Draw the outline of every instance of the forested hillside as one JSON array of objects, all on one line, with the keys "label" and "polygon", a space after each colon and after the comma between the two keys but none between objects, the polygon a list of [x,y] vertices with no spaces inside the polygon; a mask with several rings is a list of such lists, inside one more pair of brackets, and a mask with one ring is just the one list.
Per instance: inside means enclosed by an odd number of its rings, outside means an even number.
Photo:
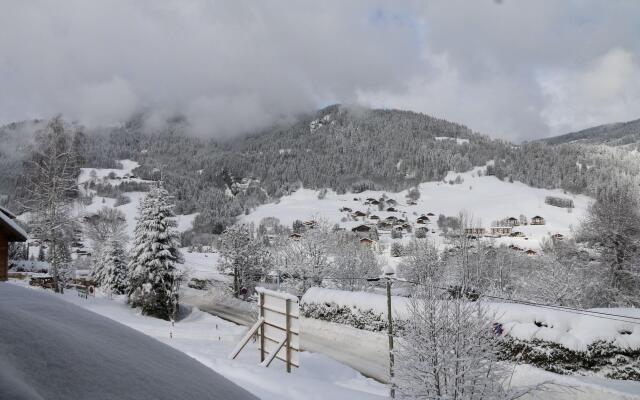
[{"label": "forested hillside", "polygon": [[[335,105],[287,124],[277,126],[230,140],[218,140],[188,136],[188,120],[181,118],[170,119],[163,128],[154,130],[145,125],[144,115],[139,115],[117,128],[94,129],[86,134],[85,167],[115,167],[118,159],[134,159],[142,165],[136,172],[142,179],[163,180],[165,186],[176,199],[178,214],[200,213],[194,223],[197,232],[219,233],[239,215],[302,187],[316,189],[330,187],[340,193],[370,189],[397,191],[411,187],[420,182],[442,180],[449,169],[460,172],[493,161],[487,172],[505,180],[518,180],[534,187],[564,189],[571,192],[591,194],[619,179],[634,180],[640,170],[640,162],[635,154],[624,150],[601,146],[570,144],[553,145],[542,142],[516,145],[479,134],[462,125],[408,111],[358,109]],[[42,123],[28,122],[0,127],[0,138],[11,146],[2,146],[0,180],[4,202],[18,208],[20,191],[11,190],[20,183],[21,163],[32,131],[38,130]]]},{"label": "forested hillside", "polygon": [[557,144],[574,142],[578,142],[592,144],[604,144],[612,146],[619,146],[630,145],[635,149],[640,142],[640,119],[632,121],[602,125],[542,140],[549,144]]}]

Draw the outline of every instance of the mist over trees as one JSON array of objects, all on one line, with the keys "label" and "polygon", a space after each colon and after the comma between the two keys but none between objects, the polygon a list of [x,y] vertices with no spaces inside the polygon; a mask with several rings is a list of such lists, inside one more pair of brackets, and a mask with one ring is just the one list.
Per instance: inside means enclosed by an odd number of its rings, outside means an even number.
[{"label": "mist over trees", "polygon": [[[264,203],[273,201],[302,187],[321,190],[329,187],[340,193],[373,189],[394,191],[413,188],[418,182],[442,180],[448,171],[462,172],[489,163],[487,174],[508,181],[519,181],[534,187],[563,189],[569,192],[595,196],[600,188],[609,186],[614,176],[627,177],[637,184],[640,160],[624,149],[573,143],[554,145],[538,142],[517,145],[478,134],[462,125],[408,111],[354,109],[338,105],[329,107],[285,125],[273,126],[247,136],[223,141],[187,136],[189,120],[178,117],[169,120],[163,127],[152,129],[146,126],[144,113],[134,116],[120,127],[95,130],[84,139],[84,157],[89,167],[116,167],[118,159],[134,159],[142,165],[135,171],[138,178],[160,180],[175,199],[175,213],[181,214],[199,213],[194,223],[195,234],[220,234],[241,215]],[[21,167],[0,172],[0,181],[8,183],[0,200],[20,213],[26,193],[15,189],[24,172]],[[17,125],[0,127],[0,137],[14,137],[20,131]],[[444,137],[466,139],[462,142],[439,139]],[[418,190],[410,193],[411,198],[419,196]]]}]

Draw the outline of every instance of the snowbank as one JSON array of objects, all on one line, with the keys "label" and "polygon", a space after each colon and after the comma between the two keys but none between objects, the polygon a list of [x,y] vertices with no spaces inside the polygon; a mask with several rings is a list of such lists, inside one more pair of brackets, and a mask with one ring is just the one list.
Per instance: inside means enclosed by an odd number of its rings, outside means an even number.
[{"label": "snowbank", "polygon": [[[586,315],[554,309],[509,303],[489,303],[497,322],[502,323],[505,333],[515,338],[530,341],[536,339],[559,344],[571,350],[585,351],[589,345],[599,341],[609,342],[618,348],[640,349],[640,321],[626,318],[591,315]],[[372,315],[378,315],[380,321],[386,320],[387,301],[386,296],[367,292],[351,292],[313,287],[308,290],[302,298],[303,309],[309,309],[310,305],[335,305],[348,307],[355,316],[366,316],[370,319]],[[409,298],[392,296],[392,315],[400,321],[408,318]],[[608,308],[610,309],[592,309],[595,311],[635,318],[640,318],[640,310],[634,309]]]},{"label": "snowbank", "polygon": [[78,398],[105,399],[253,399],[252,395],[193,359],[180,352],[128,327],[41,292],[18,287],[7,283],[0,283],[0,393],[0,399],[61,399]]}]

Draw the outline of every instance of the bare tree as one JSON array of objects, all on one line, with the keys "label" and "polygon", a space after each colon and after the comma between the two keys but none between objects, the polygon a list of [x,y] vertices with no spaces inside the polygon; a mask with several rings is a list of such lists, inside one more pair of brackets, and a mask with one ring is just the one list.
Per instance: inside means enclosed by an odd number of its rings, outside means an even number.
[{"label": "bare tree", "polygon": [[24,205],[27,210],[31,212],[32,219],[30,223],[34,235],[42,243],[48,243],[48,258],[51,264],[50,271],[53,278],[55,290],[62,291],[63,287],[59,283],[61,277],[60,270],[66,266],[70,260],[67,256],[69,244],[72,238],[72,229],[74,221],[70,218],[70,206],[77,192],[77,184],[76,179],[79,172],[79,159],[81,155],[77,154],[70,132],[60,117],[54,117],[45,128],[36,134],[35,142],[31,149],[31,154],[25,164],[25,177],[28,197]]},{"label": "bare tree", "polygon": [[404,278],[408,280],[420,282],[428,282],[433,281],[442,274],[442,264],[440,256],[434,243],[429,240],[414,240],[405,247],[405,256],[399,267],[400,275]]},{"label": "bare tree", "polygon": [[614,305],[640,305],[640,299],[638,293],[640,281],[640,201],[636,185],[631,181],[627,182],[623,181],[601,189],[597,195],[597,199],[589,208],[587,215],[580,228],[579,239],[596,248],[600,255],[600,262],[603,268],[608,272],[604,283],[608,289],[605,294],[608,303]]},{"label": "bare tree", "polygon": [[395,384],[400,398],[415,399],[439,399],[478,400],[515,399],[532,390],[532,388],[511,388],[509,384],[512,373],[504,364],[498,362],[500,336],[494,332],[494,317],[483,302],[469,302],[461,298],[442,300],[436,288],[430,285],[423,285],[415,292],[409,305],[410,317],[401,336],[396,353],[396,367]]},{"label": "bare tree", "polygon": [[339,243],[335,250],[335,254],[330,273],[335,286],[343,290],[355,291],[364,289],[367,285],[367,281],[362,278],[370,278],[379,276],[381,272],[381,268],[371,248],[358,242],[355,238],[350,238],[344,237]]}]

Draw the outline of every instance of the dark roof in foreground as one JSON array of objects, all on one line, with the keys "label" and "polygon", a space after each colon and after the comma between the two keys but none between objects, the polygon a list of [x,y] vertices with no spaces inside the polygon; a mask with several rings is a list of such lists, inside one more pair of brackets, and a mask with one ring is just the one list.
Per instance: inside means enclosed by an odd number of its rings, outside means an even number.
[{"label": "dark roof in foreground", "polygon": [[256,399],[251,394],[192,358],[152,338],[116,322],[45,293],[7,283],[0,283],[0,398],[18,400],[101,399],[137,400]]}]

